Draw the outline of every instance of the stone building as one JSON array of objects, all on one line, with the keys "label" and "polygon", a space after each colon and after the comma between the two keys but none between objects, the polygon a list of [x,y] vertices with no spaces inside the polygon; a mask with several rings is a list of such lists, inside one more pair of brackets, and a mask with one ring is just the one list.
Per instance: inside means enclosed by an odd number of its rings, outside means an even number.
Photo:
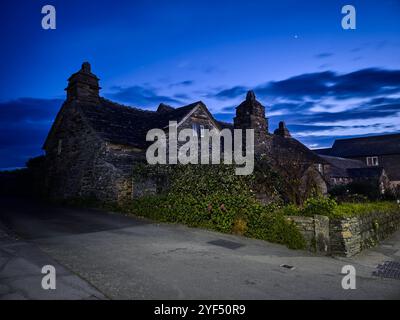
[{"label": "stone building", "polygon": [[[331,148],[312,150],[327,160],[336,158],[348,163],[353,168],[365,168],[357,172],[353,170],[356,179],[362,179],[363,172],[366,179],[370,179],[374,174],[377,179],[384,179],[385,174],[391,187],[400,186],[400,134],[389,134],[385,135],[346,139],[337,139]],[[333,160],[336,164],[339,160]]]},{"label": "stone building", "polygon": [[256,154],[265,155],[284,168],[286,163],[292,159],[294,163],[300,164],[298,172],[301,181],[305,185],[311,178],[322,192],[326,192],[326,186],[319,169],[325,161],[292,137],[282,122],[275,134],[268,134],[268,121],[265,116],[265,109],[251,91],[247,94],[246,100],[237,107],[233,125],[216,120],[201,101],[176,109],[161,103],[156,111],[148,111],[121,105],[102,98],[99,94],[99,79],[92,72],[89,63],[84,63],[79,71],[68,79],[67,97],[55,119],[44,145],[47,172],[46,177],[47,192],[54,198],[66,198],[89,197],[109,201],[118,201],[132,198],[139,187],[133,182],[132,173],[135,162],[144,161],[146,150],[150,143],[146,141],[146,134],[150,129],[157,128],[167,130],[170,121],[177,121],[178,131],[184,128],[191,128],[195,134],[201,135],[204,129],[218,129],[251,128],[255,130],[255,146]]},{"label": "stone building", "polygon": [[338,157],[320,155],[320,157],[326,161],[324,168],[325,181],[326,180],[329,188],[340,185],[345,185],[354,182],[369,182],[374,183],[379,186],[380,192],[383,193],[390,188],[390,182],[384,168],[367,166],[363,161]]}]

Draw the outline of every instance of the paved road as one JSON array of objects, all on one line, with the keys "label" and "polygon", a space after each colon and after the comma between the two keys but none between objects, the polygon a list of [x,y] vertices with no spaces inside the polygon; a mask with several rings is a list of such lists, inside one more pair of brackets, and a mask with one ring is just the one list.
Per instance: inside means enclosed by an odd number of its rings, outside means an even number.
[{"label": "paved road", "polygon": [[[387,260],[400,260],[400,232],[374,250],[369,250],[354,258],[335,258],[315,256],[307,252],[290,250],[283,246],[262,241],[174,225],[151,223],[141,219],[93,210],[64,208],[35,203],[27,200],[0,199],[0,221],[23,239],[23,243],[31,246],[32,251],[25,250],[25,262],[35,260],[37,265],[41,265],[40,259],[56,261],[61,274],[78,279],[79,298],[102,298],[101,293],[111,299],[400,299],[400,280],[382,279],[371,275],[377,264]],[[357,272],[357,290],[343,290],[341,286],[341,267],[348,264],[355,265]],[[29,287],[30,293],[27,297],[47,298],[53,294],[55,298],[62,296],[57,291],[48,293],[44,297],[37,282],[25,282],[24,287]],[[3,267],[0,271],[0,284],[10,280]],[[68,292],[62,297],[77,298],[76,293]],[[283,264],[293,265],[296,269],[290,270],[279,266]],[[6,244],[0,242],[1,253],[8,248]],[[19,274],[25,270],[20,267]]]},{"label": "paved road", "polygon": [[[7,230],[0,221],[0,300],[14,300],[61,299],[90,300],[105,299],[105,296],[86,281],[61,265],[38,248],[35,244],[21,239]],[[41,273],[42,267],[50,264],[56,268],[56,290],[43,290],[41,286],[43,274]]]}]

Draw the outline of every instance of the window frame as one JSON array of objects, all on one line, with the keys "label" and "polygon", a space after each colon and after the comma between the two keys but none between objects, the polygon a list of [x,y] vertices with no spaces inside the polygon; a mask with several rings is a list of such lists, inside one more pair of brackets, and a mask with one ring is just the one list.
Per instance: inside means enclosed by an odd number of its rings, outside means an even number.
[{"label": "window frame", "polygon": [[194,136],[198,137],[200,132],[199,125],[197,122],[193,122],[192,125],[193,136]]},{"label": "window frame", "polygon": [[366,160],[367,166],[371,167],[378,166],[379,166],[379,160],[378,156],[368,156],[370,157],[366,157]]},{"label": "window frame", "polygon": [[201,137],[204,137],[205,135],[205,126],[200,124],[199,127],[199,134],[200,132],[199,136]]}]

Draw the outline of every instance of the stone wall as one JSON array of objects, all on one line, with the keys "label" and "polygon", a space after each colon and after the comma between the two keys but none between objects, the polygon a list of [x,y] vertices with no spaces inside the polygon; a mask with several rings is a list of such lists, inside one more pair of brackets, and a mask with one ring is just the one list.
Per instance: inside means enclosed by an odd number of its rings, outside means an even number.
[{"label": "stone wall", "polygon": [[329,232],[329,218],[324,216],[316,215],[312,217],[292,216],[288,219],[294,222],[305,239],[307,244],[307,249],[314,252],[325,254],[329,253],[330,248],[329,239],[330,239]]},{"label": "stone wall", "polygon": [[295,216],[288,218],[296,224],[306,240],[308,249],[316,252],[341,256],[352,256],[359,253],[363,250],[377,245],[379,241],[383,240],[400,228],[400,211],[394,214],[376,213],[367,214],[357,217],[334,219],[323,216],[305,217]]},{"label": "stone wall", "polygon": [[331,250],[332,254],[343,256],[351,256],[361,252],[361,239],[358,218],[347,218],[345,219],[338,219],[330,221],[331,240]]},{"label": "stone wall", "polygon": [[50,132],[49,138],[45,146],[46,156],[46,189],[50,197],[55,198],[70,198],[83,196],[84,190],[84,185],[90,183],[92,177],[94,156],[101,146],[101,141],[96,135],[85,123],[73,103],[63,105],[54,125],[54,130]]},{"label": "stone wall", "polygon": [[330,223],[331,245],[331,250],[332,254],[347,256],[352,256],[367,248],[373,247],[381,241],[388,237],[400,227],[400,211],[395,214],[373,213],[351,218],[339,219],[331,219]]},{"label": "stone wall", "polygon": [[93,178],[91,183],[86,184],[87,188],[100,200],[110,202],[131,200],[134,189],[138,187],[134,185],[132,180],[134,163],[138,160],[143,160],[145,157],[145,153],[141,150],[127,146],[108,143],[104,143],[96,155],[93,170]]},{"label": "stone wall", "polygon": [[56,129],[50,135],[46,145],[46,192],[51,198],[60,199],[83,198],[94,198],[103,201],[112,202],[130,199],[132,195],[132,171],[135,160],[144,158],[145,154],[142,150],[120,145],[108,143],[101,139],[97,135],[85,122],[73,103],[67,103],[63,107],[55,125]]}]

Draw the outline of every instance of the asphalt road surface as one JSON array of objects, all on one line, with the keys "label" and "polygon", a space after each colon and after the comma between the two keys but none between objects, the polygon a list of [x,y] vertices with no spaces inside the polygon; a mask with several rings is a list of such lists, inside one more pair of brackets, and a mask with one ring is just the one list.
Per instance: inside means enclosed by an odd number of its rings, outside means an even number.
[{"label": "asphalt road surface", "polygon": [[[284,246],[247,238],[169,224],[158,224],[147,220],[94,210],[62,207],[38,203],[32,200],[11,198],[0,198],[0,299],[307,299],[400,299],[400,280],[374,277],[372,273],[378,264],[387,261],[400,261],[400,232],[377,247],[351,258],[334,258],[314,255],[305,251],[289,250]],[[41,267],[47,264],[55,265],[57,286],[56,290],[44,290],[41,286]],[[341,273],[342,267],[349,264],[356,267],[356,290],[344,290],[341,285],[343,277]],[[282,264],[291,265],[294,269],[281,268]]]}]

